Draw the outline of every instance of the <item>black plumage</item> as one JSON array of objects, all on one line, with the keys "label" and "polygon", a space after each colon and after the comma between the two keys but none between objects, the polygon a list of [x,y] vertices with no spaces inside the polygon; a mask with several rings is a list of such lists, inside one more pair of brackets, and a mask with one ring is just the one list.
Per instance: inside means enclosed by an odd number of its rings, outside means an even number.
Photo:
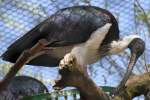
[{"label": "black plumage", "polygon": [[[5,60],[14,63],[22,52],[27,49],[32,47],[35,44],[41,39],[44,38],[51,42],[51,44],[47,46],[52,47],[58,47],[69,46],[81,43],[87,41],[93,31],[94,31],[98,28],[101,27],[107,23],[112,23],[112,25],[107,35],[102,44],[103,45],[107,44],[114,40],[118,40],[119,38],[119,33],[118,24],[116,20],[112,14],[106,10],[104,9],[93,6],[76,6],[72,7],[61,9],[44,21],[38,25],[19,39],[9,46],[6,52],[2,55],[4,61]],[[61,58],[60,58],[53,56],[44,54],[32,60],[28,63],[29,65],[46,66],[54,66],[58,65],[59,62]]]}]

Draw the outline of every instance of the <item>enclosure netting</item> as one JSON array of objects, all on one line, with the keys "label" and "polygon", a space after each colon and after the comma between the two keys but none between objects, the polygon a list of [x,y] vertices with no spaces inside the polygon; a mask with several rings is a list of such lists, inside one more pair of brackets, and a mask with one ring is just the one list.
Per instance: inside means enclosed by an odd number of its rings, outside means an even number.
[{"label": "enclosure netting", "polygon": [[[0,0],[0,55],[4,53],[7,49],[7,47],[30,30],[49,16],[54,13],[58,10],[62,8],[78,5],[91,5],[101,7],[109,10],[117,19],[119,23],[120,33],[121,37],[131,34],[137,34],[141,36],[146,42],[147,43],[149,42],[149,33],[143,18],[143,13],[141,9],[135,0]],[[127,51],[117,56],[106,57],[105,59],[104,59],[89,67],[89,71],[91,76],[95,81],[98,85],[116,85],[120,79],[119,75],[120,76],[123,76],[123,74],[126,68],[127,62],[128,64],[129,52]],[[57,76],[57,72],[56,68],[37,67],[31,66],[26,66],[22,68],[22,70],[17,74],[22,75],[27,75],[32,76],[38,79],[43,81],[49,88],[51,91],[51,84],[56,77]],[[148,62],[148,57],[150,54],[147,52],[145,52],[145,56],[141,57],[141,58],[136,65],[136,67],[134,70],[135,73],[140,73],[145,71],[145,61]],[[0,62],[0,74],[1,78],[4,76],[10,67],[11,64],[2,60]],[[146,13],[149,13],[150,9],[150,0],[138,0],[139,3]],[[148,49],[149,45],[150,44],[147,44],[147,51],[150,49]],[[114,77],[118,77],[119,78],[114,78]]]}]

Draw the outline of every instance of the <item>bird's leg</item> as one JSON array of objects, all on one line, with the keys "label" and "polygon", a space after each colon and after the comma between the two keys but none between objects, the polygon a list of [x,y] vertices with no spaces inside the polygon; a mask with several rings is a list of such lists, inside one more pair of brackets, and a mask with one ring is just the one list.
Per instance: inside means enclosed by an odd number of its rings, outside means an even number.
[{"label": "bird's leg", "polygon": [[79,64],[78,66],[75,56],[70,53],[68,53],[68,55],[67,53],[61,61],[60,60],[59,69],[59,73],[61,74],[61,78],[57,80],[56,79],[56,84],[54,85],[54,89],[61,89],[67,86],[77,86],[79,85],[81,80],[82,80],[82,75],[87,75],[86,67],[81,66],[83,67],[81,67]]},{"label": "bird's leg", "polygon": [[75,56],[70,53],[68,53],[60,62],[59,69],[59,73],[61,76],[62,77],[58,80],[56,80],[56,82],[54,86],[54,89],[58,89],[57,90],[65,88],[63,87],[71,86],[75,87],[79,90],[80,94],[80,99],[83,100],[108,100],[108,98],[106,94],[99,89],[96,85],[90,78],[85,70],[88,67],[84,67],[80,65],[77,62],[77,58],[76,60]]},{"label": "bird's leg", "polygon": [[74,55],[73,55],[70,53],[69,53],[65,55],[63,60],[60,61],[59,67],[60,69],[67,68],[67,66],[69,70],[72,70],[73,68],[74,65],[75,67],[76,61],[74,61],[75,59]]},{"label": "bird's leg", "polygon": [[42,40],[39,40],[39,42],[33,46],[33,47],[29,49],[24,51],[19,57],[16,62],[11,68],[4,78],[2,79],[4,80],[0,81],[0,92],[7,87],[10,82],[14,77],[18,71],[22,68],[22,66],[28,62],[30,59],[31,61],[32,56],[33,56],[43,49],[44,47],[48,45],[49,42],[44,39],[40,39]]}]

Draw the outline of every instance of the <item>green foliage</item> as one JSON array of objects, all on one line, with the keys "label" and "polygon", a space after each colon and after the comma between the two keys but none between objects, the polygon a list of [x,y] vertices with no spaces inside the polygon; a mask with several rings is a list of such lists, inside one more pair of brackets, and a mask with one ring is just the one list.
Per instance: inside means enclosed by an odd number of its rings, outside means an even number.
[{"label": "green foliage", "polygon": [[[139,12],[137,17],[139,21],[140,20],[144,22],[146,22],[146,19],[144,13],[140,12]],[[149,10],[146,14],[149,20],[150,20],[150,12]]]},{"label": "green foliage", "polygon": [[150,32],[150,10],[146,10],[141,6],[139,2],[136,3],[138,4],[134,4],[134,9],[137,14],[137,18],[138,20],[143,22],[147,27],[148,29],[149,34]]},{"label": "green foliage", "polygon": [[[51,100],[53,98],[63,97],[68,96],[78,95],[80,93],[75,89],[70,90],[58,91],[57,91],[49,93],[45,93],[32,96],[29,96],[25,97],[22,99],[20,100]],[[114,87],[104,86],[100,87],[104,90],[102,91],[108,92],[112,92],[114,89]]]},{"label": "green foliage", "polygon": [[11,64],[0,64],[0,77],[3,77],[9,70],[11,66]]},{"label": "green foliage", "polygon": [[91,0],[81,0],[81,2],[88,3],[90,3]]},{"label": "green foliage", "polygon": [[0,3],[4,2],[4,0],[0,0]]}]

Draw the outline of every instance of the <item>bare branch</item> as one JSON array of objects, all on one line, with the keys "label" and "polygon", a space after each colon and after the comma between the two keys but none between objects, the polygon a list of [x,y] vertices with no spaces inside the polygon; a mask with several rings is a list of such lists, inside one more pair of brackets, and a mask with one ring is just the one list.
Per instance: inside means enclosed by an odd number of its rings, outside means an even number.
[{"label": "bare branch", "polygon": [[146,73],[142,75],[137,75],[133,76],[127,81],[125,89],[119,92],[119,95],[114,97],[115,100],[132,100],[132,98],[142,95],[144,95],[148,94],[148,93],[150,90],[150,83],[149,85],[150,81],[150,72]]},{"label": "bare branch", "polygon": [[[57,80],[55,85],[54,86],[55,89],[60,89],[64,88],[68,86],[73,86],[77,88],[79,90],[80,94],[80,100],[109,100],[108,96],[100,89],[96,85],[90,78],[87,74],[86,68],[85,65],[83,69],[83,66],[77,64],[76,62],[76,58],[74,56],[73,60],[74,59],[73,61],[72,58],[68,59],[65,61],[65,58],[60,62],[59,70],[59,72],[61,75],[61,79]],[[61,62],[65,62],[63,63],[61,63]]]},{"label": "bare branch", "polygon": [[[59,74],[60,72],[61,78],[58,80],[57,80],[55,85],[54,86],[55,89],[61,89],[70,86],[76,87],[79,90],[80,94],[81,100],[110,100],[110,96],[109,98],[106,93],[105,93],[100,89],[96,85],[90,77],[88,76],[86,71],[85,70],[86,67],[84,66],[78,65],[76,61],[76,59],[74,56],[73,61],[72,58],[70,58],[66,60],[65,61],[65,57],[62,61],[60,61],[64,63],[60,63],[59,70]],[[133,100],[131,99],[135,97],[138,96],[142,95],[147,95],[150,90],[150,72],[142,75],[137,75],[133,76],[128,80],[124,89],[120,90],[118,94],[113,97],[112,100]]]},{"label": "bare branch", "polygon": [[5,88],[6,90],[6,88],[11,81],[19,70],[21,69],[24,64],[26,64],[30,59],[31,61],[32,56],[33,56],[43,49],[48,43],[46,40],[42,39],[43,40],[38,40],[40,41],[36,44],[30,49],[23,52],[17,60],[15,64],[11,67],[9,71],[3,79],[4,80],[0,81],[0,92],[4,90]]}]

